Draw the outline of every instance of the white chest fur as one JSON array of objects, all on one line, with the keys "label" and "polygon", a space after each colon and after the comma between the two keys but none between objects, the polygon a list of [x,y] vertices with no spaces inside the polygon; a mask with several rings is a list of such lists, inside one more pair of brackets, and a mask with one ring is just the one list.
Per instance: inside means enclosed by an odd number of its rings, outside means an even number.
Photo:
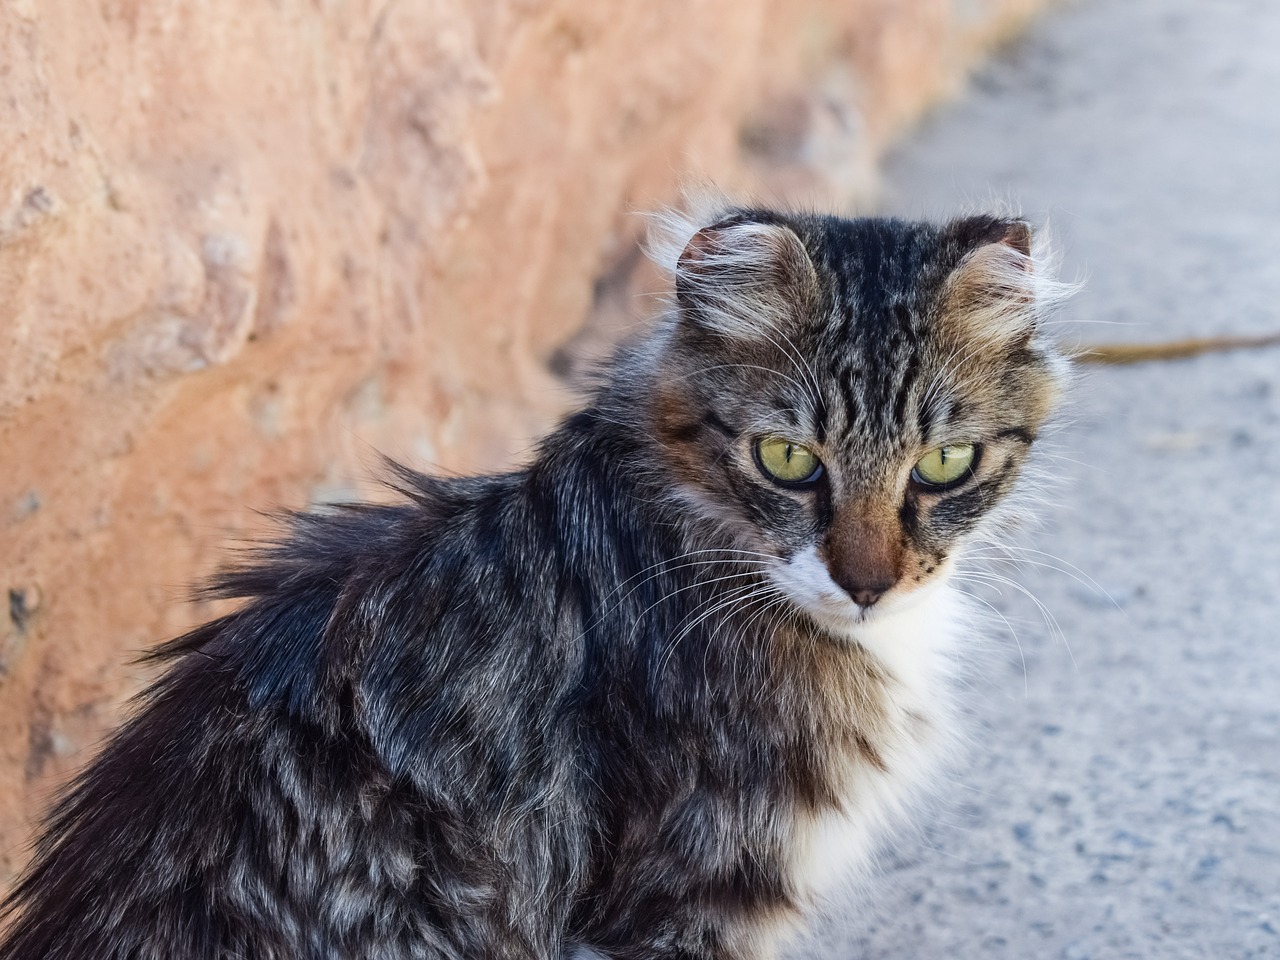
[{"label": "white chest fur", "polygon": [[951,695],[955,645],[966,617],[963,598],[943,583],[897,612],[850,629],[847,635],[873,657],[883,672],[868,695],[879,697],[880,720],[866,732],[871,750],[881,763],[871,761],[866,750],[830,758],[832,775],[841,799],[840,805],[817,814],[799,816],[793,828],[792,865],[794,889],[807,900],[818,899],[840,881],[856,877],[865,867],[889,828],[904,817],[936,772],[954,730]]}]

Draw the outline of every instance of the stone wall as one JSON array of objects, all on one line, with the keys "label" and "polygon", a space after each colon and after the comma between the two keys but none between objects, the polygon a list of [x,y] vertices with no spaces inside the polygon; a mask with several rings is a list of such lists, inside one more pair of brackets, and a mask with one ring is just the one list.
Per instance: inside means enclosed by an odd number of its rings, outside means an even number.
[{"label": "stone wall", "polygon": [[464,471],[491,468],[520,452],[570,400],[560,377],[644,306],[632,294],[654,284],[636,251],[643,210],[674,199],[682,176],[707,176],[728,189],[847,206],[872,195],[875,158],[896,131],[954,86],[970,58],[1020,21],[1037,0],[279,0],[91,0],[9,0],[0,11],[0,550],[0,740],[0,889],[21,863],[32,820],[147,678],[130,655],[208,616],[210,609],[186,600],[186,585],[212,570],[230,542],[264,530],[255,510],[371,494],[380,451],[418,466]]}]

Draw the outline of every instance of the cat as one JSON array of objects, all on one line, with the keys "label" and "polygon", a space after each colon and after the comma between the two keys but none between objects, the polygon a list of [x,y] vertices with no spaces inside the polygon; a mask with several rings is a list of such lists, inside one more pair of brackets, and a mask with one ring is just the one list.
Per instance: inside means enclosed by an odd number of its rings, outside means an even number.
[{"label": "cat", "polygon": [[1055,287],[1032,253],[1032,229],[1021,219],[974,215],[940,225],[732,208],[684,228],[669,257],[675,296],[650,331],[618,349],[583,406],[544,439],[528,466],[502,475],[445,479],[394,468],[401,502],[295,515],[285,538],[217,578],[210,593],[245,603],[151,654],[170,666],[52,812],[30,867],[9,897],[2,960],[416,960],[538,958],[733,960],[767,957],[830,886],[856,870],[934,771],[954,729],[949,678],[973,628],[950,575],[966,544],[1016,517],[1015,481],[1064,384],[1068,365],[1042,328]]}]

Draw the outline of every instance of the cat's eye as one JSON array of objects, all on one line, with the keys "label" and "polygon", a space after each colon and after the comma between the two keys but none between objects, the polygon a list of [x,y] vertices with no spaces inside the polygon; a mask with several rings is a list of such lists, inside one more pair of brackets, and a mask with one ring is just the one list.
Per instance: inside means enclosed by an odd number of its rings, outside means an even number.
[{"label": "cat's eye", "polygon": [[937,448],[929,452],[916,463],[912,472],[912,477],[918,484],[935,491],[956,485],[968,478],[972,473],[976,464],[979,449],[972,443],[954,443]]},{"label": "cat's eye", "polygon": [[815,482],[822,475],[822,464],[814,452],[802,444],[781,437],[767,437],[756,442],[755,449],[756,459],[759,467],[769,478],[783,485],[802,485]]}]

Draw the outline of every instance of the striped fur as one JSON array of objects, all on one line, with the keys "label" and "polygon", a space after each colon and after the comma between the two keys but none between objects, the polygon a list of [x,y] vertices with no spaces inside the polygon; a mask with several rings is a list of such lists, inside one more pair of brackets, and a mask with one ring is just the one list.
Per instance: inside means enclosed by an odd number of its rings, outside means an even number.
[{"label": "striped fur", "polygon": [[[742,210],[690,225],[673,248],[674,300],[651,332],[619,351],[587,404],[544,440],[533,462],[508,474],[454,480],[397,470],[403,503],[296,516],[281,541],[217,580],[211,591],[243,606],[156,651],[170,668],[53,811],[28,872],[8,901],[2,960],[358,960],[752,958],[765,956],[824,889],[860,864],[924,782],[953,729],[947,679],[965,618],[947,577],[967,541],[1008,515],[1016,478],[1057,393],[1063,365],[1037,324],[1052,292],[1036,268],[1025,224],[984,216],[938,226]],[[823,459],[822,477],[802,488],[773,483],[752,457],[756,439],[775,434],[809,444]],[[960,441],[981,445],[975,475],[942,493],[920,489],[911,467],[930,448]],[[857,605],[840,584],[841,564],[858,563],[873,545],[895,578],[875,605]]]}]

